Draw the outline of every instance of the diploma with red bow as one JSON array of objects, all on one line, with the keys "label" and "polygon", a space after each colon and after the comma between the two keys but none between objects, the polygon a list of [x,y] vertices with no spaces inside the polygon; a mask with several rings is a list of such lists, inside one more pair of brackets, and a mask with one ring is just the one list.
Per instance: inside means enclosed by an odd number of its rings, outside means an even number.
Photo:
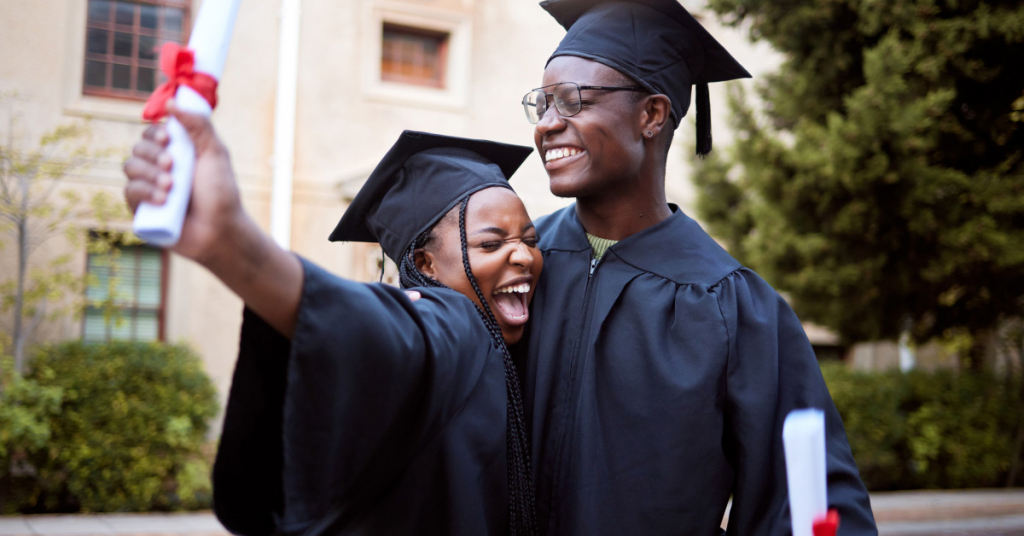
[{"label": "diploma with red bow", "polygon": [[[223,71],[240,0],[204,0],[199,11],[187,49],[172,43],[163,44],[159,67],[168,80],[155,91],[147,102],[142,118],[155,122],[165,116],[166,101],[173,97],[180,109],[209,116],[216,103],[216,88]],[[169,138],[168,151],[173,159],[172,177],[173,182],[165,203],[160,207],[143,202],[137,209],[133,224],[133,232],[148,243],[168,248],[178,242],[190,198],[195,159],[194,147],[188,134],[179,122],[172,118],[167,123]]]},{"label": "diploma with red bow", "polygon": [[793,536],[835,536],[839,523],[839,514],[834,510],[828,510],[826,467],[825,421],[824,412],[818,409],[803,409],[790,412],[783,424],[783,439]]}]

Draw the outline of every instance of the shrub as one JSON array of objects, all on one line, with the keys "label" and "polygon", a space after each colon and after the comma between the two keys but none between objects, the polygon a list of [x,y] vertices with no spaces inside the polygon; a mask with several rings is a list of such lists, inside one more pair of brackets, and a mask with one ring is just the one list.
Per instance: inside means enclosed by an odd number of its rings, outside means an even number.
[{"label": "shrub", "polygon": [[[62,388],[42,386],[37,382],[14,373],[14,359],[0,352],[0,514],[13,513],[16,506],[12,499],[26,494],[26,479],[18,477],[31,475],[33,468],[28,462],[28,454],[44,447],[51,437],[50,418],[59,414],[62,397]],[[52,374],[52,371],[44,370],[42,374]]]},{"label": "shrub", "polygon": [[[49,419],[59,413],[63,390],[59,387],[47,387],[34,380],[25,378],[13,373],[14,366],[12,358],[0,355],[0,476],[10,467],[10,459],[24,456],[26,452],[42,448],[50,438],[51,434]],[[45,376],[52,375],[52,371],[47,369],[40,372]]]},{"label": "shrub", "polygon": [[208,506],[210,496],[209,462],[201,453],[209,421],[217,412],[216,393],[197,356],[186,347],[149,343],[86,344],[74,342],[44,348],[36,355],[27,378],[42,387],[60,388],[64,392],[59,414],[49,419],[50,438],[44,448],[31,450],[29,458],[36,470],[30,491],[21,494],[20,512],[79,511],[92,512],[168,510]]},{"label": "shrub", "polygon": [[825,365],[822,370],[834,401],[843,419],[850,445],[866,485],[871,491],[925,488],[964,488],[1005,486],[1021,459],[1019,439],[1024,421],[1020,381],[1013,378],[1000,378],[991,374],[943,371],[934,373],[915,371],[906,374],[896,371],[877,373],[853,372],[840,365]]}]

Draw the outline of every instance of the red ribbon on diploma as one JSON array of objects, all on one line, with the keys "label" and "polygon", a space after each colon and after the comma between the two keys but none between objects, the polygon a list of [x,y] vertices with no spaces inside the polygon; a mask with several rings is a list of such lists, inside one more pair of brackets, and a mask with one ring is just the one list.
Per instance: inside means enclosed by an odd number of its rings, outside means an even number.
[{"label": "red ribbon on diploma", "polygon": [[813,532],[814,536],[835,536],[839,525],[839,513],[834,509],[830,509],[827,514],[823,517],[816,519],[813,526]]},{"label": "red ribbon on diploma", "polygon": [[217,100],[216,94],[217,80],[210,75],[200,72],[194,71],[194,51],[172,42],[167,42],[162,46],[160,60],[160,70],[168,77],[168,81],[157,88],[147,101],[143,113],[143,119],[155,122],[166,116],[166,102],[174,96],[179,86],[184,85],[193,89],[209,103],[212,109],[216,106]]}]

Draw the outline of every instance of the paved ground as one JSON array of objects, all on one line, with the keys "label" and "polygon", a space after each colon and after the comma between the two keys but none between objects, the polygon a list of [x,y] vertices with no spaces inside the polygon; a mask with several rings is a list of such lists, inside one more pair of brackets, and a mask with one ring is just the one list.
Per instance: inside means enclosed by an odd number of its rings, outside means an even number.
[{"label": "paved ground", "polygon": [[1024,490],[929,491],[878,493],[872,495],[872,505],[881,536],[1024,536]]},{"label": "paved ground", "polygon": [[[978,490],[951,492],[941,491],[880,493],[872,495],[872,504],[879,527],[880,536],[1024,536],[1024,489],[1018,490]],[[0,517],[0,536],[225,536],[229,535],[210,513],[188,514],[53,515]]]},{"label": "paved ground", "polygon": [[193,513],[191,514],[129,514],[107,515],[50,515],[28,516],[0,516],[0,536],[26,536],[30,535],[53,536],[119,536],[124,535],[225,536],[229,534],[211,513]]}]

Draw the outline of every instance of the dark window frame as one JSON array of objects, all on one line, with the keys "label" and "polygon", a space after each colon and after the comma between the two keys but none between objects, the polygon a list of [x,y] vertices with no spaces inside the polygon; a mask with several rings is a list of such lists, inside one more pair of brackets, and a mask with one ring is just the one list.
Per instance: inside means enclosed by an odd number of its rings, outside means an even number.
[{"label": "dark window frame", "polygon": [[[160,299],[158,307],[140,307],[138,303],[119,303],[115,306],[124,314],[126,311],[133,324],[132,340],[135,340],[135,329],[137,316],[140,311],[146,312],[155,311],[157,319],[157,342],[164,342],[166,338],[166,306],[168,290],[170,256],[167,250],[152,247],[144,245],[118,246],[123,254],[130,250],[136,257],[135,272],[132,276],[134,283],[134,295],[138,298],[141,263],[141,254],[144,249],[157,250],[160,255]],[[87,302],[81,323],[81,338],[85,340],[87,319],[89,312],[101,310]],[[105,327],[106,332],[103,341],[108,342],[113,341],[112,334],[112,325],[108,322]],[[88,275],[92,266],[92,256],[86,250],[85,269]],[[90,340],[85,342],[100,342],[102,341]]]},{"label": "dark window frame", "polygon": [[[451,36],[451,32],[423,28],[393,23],[385,21],[382,28],[380,65],[381,63],[381,81],[442,89],[446,88],[447,67]],[[404,75],[400,73],[385,70],[386,50],[389,34],[399,34],[413,38],[427,39],[436,41],[437,50],[436,59],[437,68],[434,76],[430,78]]]},{"label": "dark window frame", "polygon": [[[83,52],[82,94],[136,101],[145,101],[153,91],[138,91],[138,69],[143,68],[153,69],[156,73],[154,87],[167,78],[159,72],[159,50],[152,59],[140,59],[139,53],[140,36],[153,37],[158,48],[168,39],[164,31],[163,8],[182,9],[182,23],[181,32],[177,35],[179,43],[187,43],[191,27],[191,0],[112,0],[107,22],[100,22],[91,20],[88,13],[91,0],[87,0],[85,42]],[[117,24],[116,19],[116,6],[118,2],[139,6],[146,5],[158,8],[156,29],[142,28],[141,23],[141,8],[135,7],[132,25]],[[90,61],[104,62],[105,68],[105,86],[94,86],[86,83]],[[90,30],[99,30],[107,32],[107,45],[105,54],[89,52],[89,40]],[[127,57],[114,55],[116,33],[125,33],[133,36],[131,55]],[[115,64],[129,66],[129,89],[113,88],[113,69]]]}]

